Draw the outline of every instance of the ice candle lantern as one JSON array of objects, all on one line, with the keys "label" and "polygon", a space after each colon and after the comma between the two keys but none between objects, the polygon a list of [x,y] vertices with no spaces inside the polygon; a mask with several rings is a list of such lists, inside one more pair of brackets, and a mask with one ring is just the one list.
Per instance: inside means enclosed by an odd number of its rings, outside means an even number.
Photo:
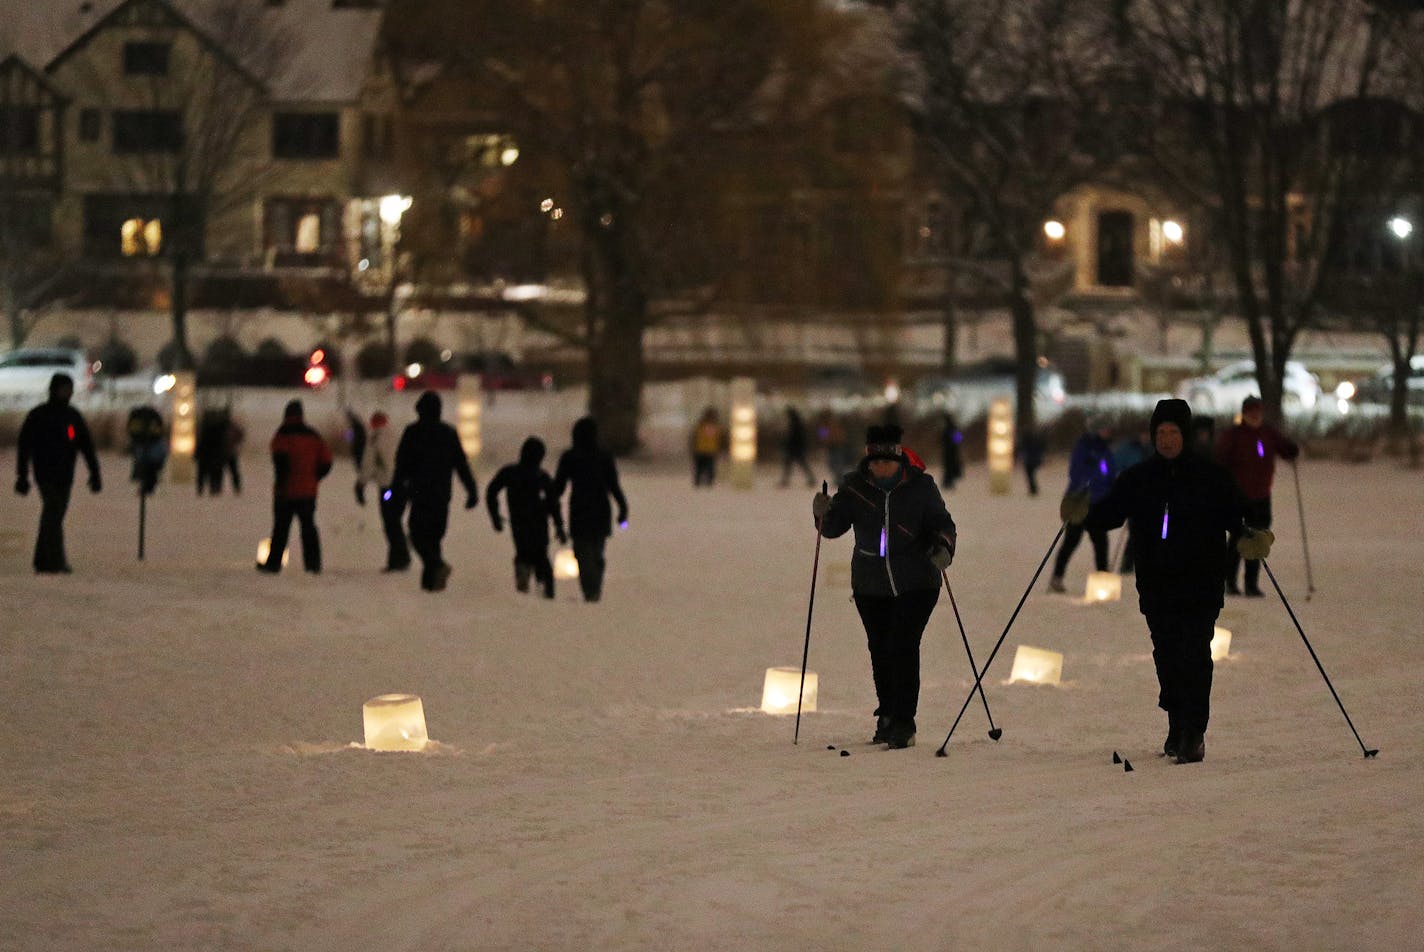
[{"label": "ice candle lantern", "polygon": [[1004,495],[1010,492],[1013,467],[1013,455],[1014,443],[1012,402],[1002,396],[990,402],[987,424],[987,451],[991,494]]},{"label": "ice candle lantern", "polygon": [[553,568],[556,579],[573,580],[579,578],[579,571],[578,562],[571,548],[560,548],[555,555]]},{"label": "ice candle lantern", "polygon": [[[798,708],[797,702],[801,681],[801,670],[794,667],[774,667],[766,669],[761,710],[769,714],[795,714]],[[805,676],[805,686],[801,696],[801,711],[806,712],[815,712],[818,689],[818,678],[816,672],[806,671]]]},{"label": "ice candle lantern", "polygon": [[734,487],[740,489],[749,489],[753,486],[757,451],[756,384],[753,378],[739,377],[733,379],[730,384],[731,416],[730,437],[731,481]]},{"label": "ice candle lantern", "polygon": [[463,452],[472,466],[476,465],[482,450],[482,377],[477,374],[461,374],[457,380],[457,431]]},{"label": "ice candle lantern", "polygon": [[1010,677],[1011,682],[1025,682],[1056,685],[1061,681],[1063,655],[1060,653],[1018,644]]},{"label": "ice candle lantern", "polygon": [[1231,631],[1219,626],[1214,626],[1214,632],[1210,644],[1210,654],[1212,661],[1219,661],[1229,657],[1230,646],[1232,635]]},{"label": "ice candle lantern", "polygon": [[1091,602],[1100,602],[1119,601],[1121,597],[1122,583],[1121,576],[1113,572],[1096,572],[1089,573],[1086,590],[1086,601]]},{"label": "ice candle lantern", "polygon": [[172,410],[168,472],[170,481],[175,484],[193,484],[195,477],[195,462],[197,409],[196,402],[196,378],[192,371],[178,371],[173,374],[174,384],[169,392]]},{"label": "ice candle lantern", "polygon": [[425,749],[429,741],[421,697],[410,694],[384,694],[366,701],[363,706],[363,717],[365,744],[366,749],[382,751],[417,751]]}]

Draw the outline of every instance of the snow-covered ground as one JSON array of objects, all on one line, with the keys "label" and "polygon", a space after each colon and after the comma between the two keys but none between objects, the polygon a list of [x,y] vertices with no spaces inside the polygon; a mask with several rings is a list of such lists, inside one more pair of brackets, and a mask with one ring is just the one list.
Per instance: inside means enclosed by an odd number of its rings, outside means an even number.
[{"label": "snow-covered ground", "polygon": [[[380,575],[383,547],[374,511],[356,508],[344,459],[319,505],[327,572],[260,577],[251,566],[269,517],[265,462],[249,455],[247,494],[208,499],[165,484],[149,507],[148,560],[134,559],[137,504],[111,456],[103,495],[76,492],[67,531],[73,577],[37,577],[28,570],[37,500],[0,494],[0,944],[5,950],[569,950],[1418,949],[1424,924],[1424,793],[1421,476],[1389,465],[1308,464],[1302,473],[1317,593],[1308,601],[1293,487],[1278,484],[1275,572],[1366,742],[1382,753],[1366,761],[1278,599],[1228,602],[1233,656],[1218,665],[1206,762],[1174,767],[1154,755],[1164,735],[1144,626],[1133,601],[1090,607],[1038,583],[985,682],[1002,742],[989,740],[981,707],[970,707],[943,760],[933,755],[973,680],[948,601],[942,598],[925,640],[919,747],[895,753],[868,747],[873,699],[865,647],[847,587],[848,540],[824,543],[809,654],[821,695],[793,747],[793,719],[757,713],[765,668],[800,663],[815,537],[805,488],[778,490],[769,471],[756,491],[692,491],[680,464],[625,465],[633,525],[611,541],[605,601],[585,606],[566,582],[553,603],[513,591],[509,536],[492,533],[485,511],[453,513],[446,553],[456,569],[447,593],[422,594],[413,575]],[[951,581],[978,660],[983,663],[1055,532],[1061,464],[1045,473],[1046,496],[991,497],[979,466],[950,498],[962,538]],[[425,754],[384,754],[361,750],[363,700],[393,690],[422,695],[434,746]],[[1018,643],[1064,652],[1063,686],[1005,685]],[[1081,549],[1069,570],[1070,590],[1081,591],[1090,556]],[[1132,774],[1110,763],[1115,749],[1133,760]]]}]

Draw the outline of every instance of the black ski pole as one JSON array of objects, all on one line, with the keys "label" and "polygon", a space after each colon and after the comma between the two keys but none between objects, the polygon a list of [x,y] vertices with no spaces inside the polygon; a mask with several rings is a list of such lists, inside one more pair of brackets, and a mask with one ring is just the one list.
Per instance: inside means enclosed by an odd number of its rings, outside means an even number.
[{"label": "black ski pole", "polygon": [[973,698],[975,691],[981,689],[982,680],[1000,649],[1028,596],[1038,579],[1067,527],[1068,523],[1064,522],[1060,527],[1004,629],[981,670],[977,674],[975,684],[966,698],[942,745],[936,752],[936,756],[947,756],[946,748],[954,732]]},{"label": "black ski pole", "polygon": [[1308,546],[1304,509],[1300,489],[1298,469],[1293,460],[1291,466],[1294,478],[1304,557],[1307,579],[1307,593],[1306,600],[1309,601],[1314,592],[1313,578]]},{"label": "black ski pole", "polygon": [[[809,644],[816,583],[818,573],[819,555],[822,537],[819,519],[816,525],[816,542],[805,635],[798,701],[793,744],[799,744],[799,726],[801,718],[805,679],[809,654]],[[828,483],[823,479],[822,494],[828,494]]]},{"label": "black ski pole", "polygon": [[140,561],[144,560],[145,552],[146,505],[146,495],[140,486],[140,505],[139,522],[138,545],[138,558]]},{"label": "black ski pole", "polygon": [[1379,749],[1368,749],[1362,740],[1331,681],[1277,581],[1266,560],[1262,559],[1261,564],[1265,569],[1270,580],[1273,585],[1325,682],[1346,720],[1366,758],[1376,757]]},{"label": "black ski pole", "polygon": [[[942,571],[942,576],[945,588],[950,598],[951,604],[973,673],[978,681],[979,673],[952,590],[947,575],[947,571]],[[996,742],[1001,738],[1003,731],[995,725],[981,683],[978,692],[982,700],[990,728],[987,735]]]}]

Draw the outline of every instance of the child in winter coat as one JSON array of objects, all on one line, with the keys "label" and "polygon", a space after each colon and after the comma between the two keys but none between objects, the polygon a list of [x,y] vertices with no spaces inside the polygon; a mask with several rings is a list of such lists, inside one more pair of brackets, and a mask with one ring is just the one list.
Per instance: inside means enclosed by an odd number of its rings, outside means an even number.
[{"label": "child in winter coat", "polygon": [[370,417],[369,430],[359,464],[359,477],[357,485],[357,501],[364,506],[364,487],[368,482],[376,487],[378,505],[387,542],[387,556],[384,572],[405,571],[411,563],[410,549],[402,521],[407,501],[393,486],[394,449],[392,445],[388,417],[384,412],[377,411]]},{"label": "child in winter coat", "polygon": [[[1109,441],[1112,428],[1103,420],[1090,420],[1087,431],[1076,442],[1071,455],[1067,494],[1083,491],[1088,492],[1090,503],[1096,503],[1106,496],[1114,481],[1117,473],[1114,457]],[[1069,560],[1081,541],[1084,531],[1082,526],[1070,524],[1065,531],[1049,584],[1051,591],[1065,592],[1063,577]],[[1093,528],[1087,531],[1093,547],[1096,571],[1103,572],[1108,570],[1108,543],[1106,530]]]},{"label": "child in winter coat", "polygon": [[540,466],[547,450],[543,441],[530,436],[522,445],[519,462],[501,468],[486,489],[486,500],[494,530],[498,533],[504,529],[499,506],[499,494],[506,490],[508,495],[509,521],[515,547],[514,564],[516,587],[520,592],[528,592],[531,573],[540,584],[545,598],[554,599],[555,592],[553,572],[547,549],[549,542],[548,524],[552,520],[560,543],[568,543],[557,497],[553,492],[552,478]]}]

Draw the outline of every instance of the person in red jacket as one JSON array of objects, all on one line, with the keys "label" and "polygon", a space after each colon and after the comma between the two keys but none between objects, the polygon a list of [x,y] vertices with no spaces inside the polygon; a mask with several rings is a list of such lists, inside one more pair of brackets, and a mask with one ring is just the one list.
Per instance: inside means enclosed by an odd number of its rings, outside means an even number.
[{"label": "person in red jacket", "polygon": [[333,460],[332,452],[325,440],[304,422],[302,403],[292,399],[285,408],[284,420],[271,441],[271,451],[275,473],[273,492],[274,521],[267,560],[257,565],[259,571],[275,574],[280,571],[293,517],[300,521],[304,570],[315,574],[321,571],[320,539],[314,518],[319,481],[331,471]]},{"label": "person in red jacket", "polygon": [[[1251,396],[1242,401],[1241,422],[1222,432],[1215,445],[1215,460],[1229,470],[1246,500],[1245,523],[1259,530],[1271,527],[1271,493],[1277,457],[1292,462],[1299,456],[1299,446],[1264,421],[1264,408],[1260,397]],[[1234,532],[1229,540],[1225,556],[1227,561],[1226,592],[1232,595],[1242,595],[1243,591],[1236,582],[1242,558],[1235,545],[1242,533]],[[1244,595],[1251,597],[1262,597],[1259,585],[1260,562],[1247,559],[1244,574]]]}]

